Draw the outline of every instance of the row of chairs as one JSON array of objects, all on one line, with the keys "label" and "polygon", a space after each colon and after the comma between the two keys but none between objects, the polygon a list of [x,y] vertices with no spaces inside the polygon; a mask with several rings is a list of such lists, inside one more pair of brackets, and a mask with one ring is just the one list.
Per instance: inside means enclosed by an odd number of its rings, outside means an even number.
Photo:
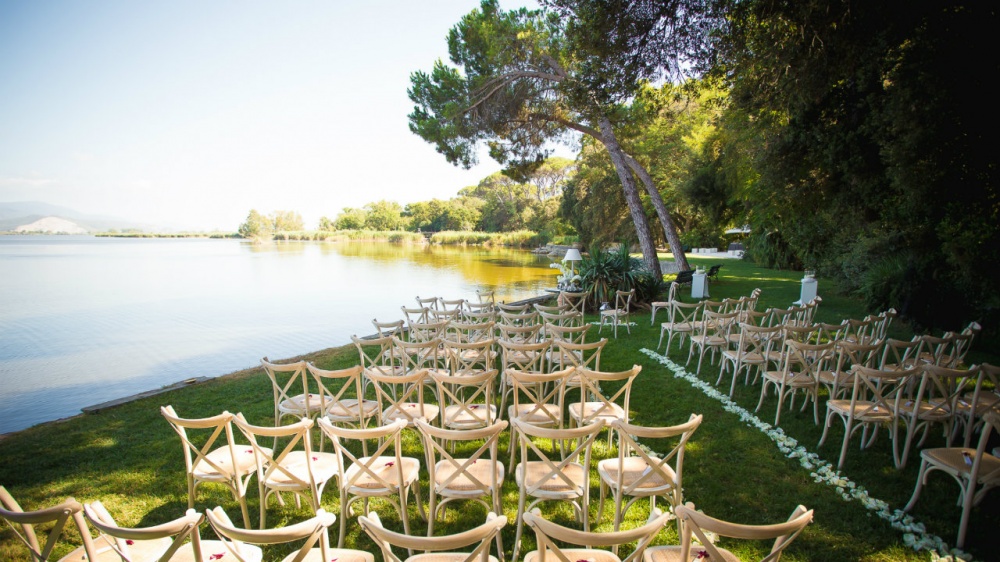
[{"label": "row of chairs", "polygon": [[[200,514],[192,510],[177,520],[150,528],[125,528],[117,525],[98,500],[85,506],[71,498],[52,508],[29,512],[24,512],[4,488],[0,486],[0,516],[21,527],[23,534],[19,534],[36,560],[45,562],[65,529],[66,522],[72,518],[85,544],[60,560],[79,560],[84,556],[93,561],[124,559],[129,561],[162,560],[205,562],[258,562],[264,557],[260,546],[302,542],[298,550],[284,559],[297,561],[375,562],[372,552],[329,547],[328,530],[337,517],[321,509],[312,519],[278,529],[256,530],[236,528],[220,506]],[[799,505],[786,522],[774,525],[740,525],[713,518],[698,511],[691,503],[674,508],[681,530],[681,544],[677,546],[650,546],[657,533],[669,523],[671,516],[654,509],[645,524],[635,529],[602,533],[575,530],[545,519],[537,509],[525,514],[522,519],[534,532],[538,549],[525,555],[525,562],[539,562],[549,555],[560,560],[610,560],[656,562],[699,559],[722,560],[736,559],[731,553],[708,540],[710,534],[742,539],[774,539],[774,544],[765,561],[776,560],[812,520],[813,512]],[[359,517],[360,526],[378,546],[386,562],[404,562],[393,548],[409,552],[406,562],[437,559],[459,562],[498,561],[490,552],[491,546],[508,522],[506,517],[490,511],[484,523],[472,529],[452,535],[423,537],[395,532],[384,527],[377,513],[370,512]],[[38,545],[35,526],[55,522],[44,547]],[[201,541],[199,528],[207,518],[219,541]],[[635,547],[624,560],[609,552],[634,543]],[[83,514],[101,534],[95,542]],[[498,554],[503,560],[503,551],[498,548]]]},{"label": "row of chairs", "polygon": [[[303,542],[296,553],[290,554],[285,560],[337,560],[341,562],[374,562],[373,554],[353,549],[329,548],[327,529],[336,519],[335,515],[319,509],[313,518],[296,524],[275,529],[252,530],[235,527],[221,507],[201,513],[189,508],[185,515],[165,523],[147,527],[124,527],[119,525],[100,501],[83,504],[71,497],[54,506],[26,512],[4,487],[0,486],[0,517],[7,521],[36,562],[49,561],[60,540],[72,527],[79,533],[82,545],[59,559],[64,562],[87,560],[94,562],[167,562],[260,562],[263,556],[260,546]],[[219,540],[201,540],[200,527],[207,519]],[[90,526],[99,532],[96,539],[92,536]],[[42,543],[38,539],[47,532]]]}]

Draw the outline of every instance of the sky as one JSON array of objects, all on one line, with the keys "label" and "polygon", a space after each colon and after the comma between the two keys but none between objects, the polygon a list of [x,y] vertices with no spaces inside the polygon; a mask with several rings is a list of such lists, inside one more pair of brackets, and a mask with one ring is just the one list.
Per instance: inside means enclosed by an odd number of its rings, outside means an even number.
[{"label": "sky", "polygon": [[[414,106],[407,97],[410,72],[430,69],[436,59],[447,59],[446,32],[479,3],[475,0],[343,0],[276,2],[219,0],[206,1],[56,0],[48,2],[0,0],[0,202],[37,201],[69,207],[80,212],[123,218],[165,228],[183,230],[235,230],[252,208],[267,214],[280,209],[300,212],[308,228],[315,228],[320,216],[335,217],[341,209],[384,199],[407,203],[435,198],[446,199],[501,168],[484,153],[479,165],[468,171],[454,166],[408,129],[407,116]],[[529,0],[500,0],[503,9],[537,5]]]}]

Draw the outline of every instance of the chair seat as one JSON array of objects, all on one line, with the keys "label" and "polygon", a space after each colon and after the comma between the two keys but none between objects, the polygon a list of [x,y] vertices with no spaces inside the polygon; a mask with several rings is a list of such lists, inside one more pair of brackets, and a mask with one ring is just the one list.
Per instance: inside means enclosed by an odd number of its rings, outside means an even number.
[{"label": "chair seat", "polygon": [[445,425],[453,427],[458,426],[477,426],[488,425],[488,420],[496,420],[496,406],[483,404],[473,404],[465,408],[459,405],[450,405],[445,408],[443,417]]},{"label": "chair seat", "polygon": [[780,385],[783,381],[786,387],[799,388],[811,387],[816,384],[815,380],[808,376],[798,373],[790,372],[786,377],[784,371],[765,371],[763,378],[774,383]]},{"label": "chair seat", "polygon": [[947,405],[935,405],[926,401],[922,401],[917,404],[908,400],[899,405],[900,411],[911,414],[915,414],[920,420],[945,420],[951,417],[950,407]]},{"label": "chair seat", "polygon": [[[690,562],[693,560],[699,560],[698,556],[705,550],[693,544],[689,552],[690,556],[687,560],[682,560],[681,556],[682,550],[680,546],[661,546],[648,548],[643,554],[643,562]],[[723,557],[723,562],[741,562],[739,557],[724,549],[718,548],[719,552]],[[703,555],[702,560],[707,559],[707,555]],[[720,562],[713,558],[710,562]]]},{"label": "chair seat", "polygon": [[[194,464],[192,471],[194,478],[201,481],[217,481],[228,482],[234,475],[233,464],[228,445],[212,450],[206,457],[213,463],[220,468],[221,472],[217,470],[210,464],[201,459]],[[236,459],[236,468],[235,475],[243,476],[257,469],[253,450],[250,446],[238,445],[235,447]],[[270,449],[262,447],[267,453],[272,454]]]},{"label": "chair seat", "polygon": [[587,423],[591,423],[600,418],[610,421],[616,419],[625,419],[625,412],[623,408],[617,404],[607,404],[603,402],[587,402],[583,404],[582,415],[581,412],[581,403],[576,403],[570,404],[568,408],[569,413],[572,418],[578,420],[587,420]]},{"label": "chair seat", "polygon": [[[396,456],[383,456],[377,458],[370,466],[370,470],[386,481],[397,486],[410,484],[416,480],[420,469],[420,463],[418,459],[410,457],[401,457],[402,470],[396,469]],[[356,493],[356,490],[384,490],[384,484],[374,478],[365,471],[360,477],[353,481],[351,493]],[[346,471],[344,482],[350,482],[361,471],[358,465],[352,464]],[[358,462],[369,466],[369,457],[361,457]],[[399,482],[400,474],[402,475],[403,482]]]},{"label": "chair seat", "polygon": [[661,329],[664,330],[678,332],[690,332],[694,330],[694,323],[690,322],[665,322],[661,324]]},{"label": "chair seat", "polygon": [[764,364],[767,360],[761,353],[753,352],[741,352],[730,349],[725,349],[722,353],[723,357],[735,362],[737,360],[744,364],[757,365]]},{"label": "chair seat", "polygon": [[[1000,395],[990,392],[982,392],[978,398],[975,410],[975,416],[981,416],[992,409],[997,407],[1000,402]],[[964,395],[958,403],[959,409],[966,413],[971,407],[971,403],[974,398],[974,393],[971,392]]]},{"label": "chair seat", "polygon": [[408,421],[410,418],[421,419],[429,422],[438,417],[440,410],[438,406],[433,404],[424,404],[421,411],[420,404],[411,402],[404,402],[399,404],[399,409],[392,407],[387,408],[383,412],[383,424],[387,424],[399,419],[404,419]]},{"label": "chair seat", "polygon": [[[621,562],[620,558],[610,551],[591,549],[560,549],[563,554],[569,557],[569,560],[576,562],[584,561],[589,562]],[[541,559],[539,551],[535,550],[526,554],[523,560],[525,562],[537,562]],[[549,551],[545,559],[547,560],[560,560]]]},{"label": "chair seat", "polygon": [[[323,559],[321,548],[312,548],[302,560],[302,562],[328,562],[332,561],[341,562],[374,562],[374,557],[372,554],[358,550],[349,549],[331,548],[327,549],[328,559]],[[293,552],[285,557],[281,562],[292,562],[301,553],[297,552]],[[215,562],[210,560],[206,557],[204,562]]]},{"label": "chair seat", "polygon": [[[936,465],[949,468],[951,472],[968,477],[972,468],[972,464],[966,464],[963,453],[969,455],[970,461],[976,453],[976,449],[953,447],[951,448],[933,448],[921,450],[920,454],[922,458]],[[1000,459],[985,452],[980,467],[980,483],[986,482],[983,476],[988,475],[1000,468]]]},{"label": "chair seat", "polygon": [[725,337],[710,335],[692,335],[691,339],[694,344],[699,346],[718,347],[728,346],[728,341]]},{"label": "chair seat", "polygon": [[611,309],[607,310],[601,311],[602,318],[606,317],[617,318],[621,316],[624,316],[628,314],[626,310],[620,309]]},{"label": "chair seat", "polygon": [[[238,562],[239,560],[226,546],[224,542],[213,540],[207,541],[202,539],[201,544],[202,562]],[[243,543],[239,545],[239,551],[242,558],[247,562],[260,562],[263,556],[260,548],[254,545]],[[171,560],[171,562],[177,562],[193,560],[193,556],[190,556],[191,549],[186,546],[182,546],[180,550]],[[121,562],[119,557],[114,562]],[[183,553],[185,557],[179,557]]]},{"label": "chair seat", "polygon": [[[481,492],[481,487],[465,474],[470,474],[481,483],[489,486],[491,482],[491,462],[496,465],[498,487],[502,483],[505,473],[503,464],[499,462],[481,458],[465,469],[464,473],[448,481],[458,470],[452,462],[445,460],[439,461],[435,466],[435,483],[442,486],[447,482],[446,490],[452,492],[474,492],[478,496]],[[467,458],[456,458],[455,461],[461,466],[468,462]]]},{"label": "chair seat", "polygon": [[309,393],[309,408],[306,407],[306,394],[300,394],[281,401],[278,405],[279,412],[286,414],[296,414],[302,416],[307,416],[321,412],[321,395]]},{"label": "chair seat", "polygon": [[534,426],[545,425],[551,425],[558,424],[561,419],[561,410],[556,404],[543,404],[539,405],[531,404],[522,404],[515,406],[513,405],[508,408],[508,419],[518,418]]},{"label": "chair seat", "polygon": [[[662,470],[654,470],[643,457],[629,457],[624,460],[624,472],[621,476],[623,487],[627,488],[634,485],[641,478],[646,477],[631,494],[638,495],[644,492],[652,493],[673,487],[676,477],[672,468],[667,464],[660,465]],[[598,472],[601,478],[612,488],[617,488],[620,470],[620,466],[617,458],[601,460],[598,464]]]},{"label": "chair seat", "polygon": [[357,399],[344,399],[332,404],[327,411],[327,416],[332,422],[357,421],[360,417],[367,418],[373,416],[378,410],[378,405],[377,401],[371,400],[363,400],[360,405]]},{"label": "chair seat", "polygon": [[[515,470],[515,478],[519,487],[529,488],[536,488],[540,491],[552,494],[567,494],[573,497],[577,496],[580,489],[588,485],[589,477],[586,469],[576,463],[569,463],[563,468],[563,472],[574,485],[570,487],[564,479],[554,474],[545,479],[551,470],[551,466],[543,461],[530,461],[526,463],[519,463]],[[525,465],[527,465],[527,476],[525,477]],[[542,483],[539,488],[538,483]]]},{"label": "chair seat", "polygon": [[843,372],[838,375],[837,371],[823,370],[818,372],[817,376],[821,383],[829,385],[835,384],[835,383],[841,386],[849,386],[853,384],[854,376],[849,372]]},{"label": "chair seat", "polygon": [[[313,479],[317,482],[324,482],[335,476],[338,472],[336,455],[332,453],[324,453],[312,451],[310,457]],[[310,478],[305,451],[292,451],[282,459],[281,464],[286,470],[300,480],[308,483]],[[269,475],[264,483],[267,487],[276,488],[301,489],[302,485],[283,471],[276,470]]]},{"label": "chair seat", "polygon": [[850,400],[837,399],[837,400],[827,400],[827,409],[843,416],[851,415],[855,420],[861,422],[871,422],[890,421],[895,418],[892,411],[884,407],[871,408],[875,404],[870,401],[857,401],[852,409]]}]

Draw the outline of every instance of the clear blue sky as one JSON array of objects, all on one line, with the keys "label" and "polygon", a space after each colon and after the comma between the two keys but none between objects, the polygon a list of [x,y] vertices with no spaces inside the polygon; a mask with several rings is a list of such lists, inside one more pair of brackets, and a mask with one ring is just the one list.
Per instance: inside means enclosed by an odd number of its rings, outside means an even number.
[{"label": "clear blue sky", "polygon": [[[471,172],[453,166],[407,128],[409,73],[429,69],[437,58],[447,59],[446,34],[462,15],[478,6],[477,0],[341,0],[277,2],[249,1],[0,1],[0,201],[38,201],[180,229],[235,229],[251,209],[299,211],[311,229],[321,215],[333,217],[343,208],[385,198],[404,203],[449,196],[500,168],[486,156]],[[531,0],[501,1],[505,9],[534,4]]]}]

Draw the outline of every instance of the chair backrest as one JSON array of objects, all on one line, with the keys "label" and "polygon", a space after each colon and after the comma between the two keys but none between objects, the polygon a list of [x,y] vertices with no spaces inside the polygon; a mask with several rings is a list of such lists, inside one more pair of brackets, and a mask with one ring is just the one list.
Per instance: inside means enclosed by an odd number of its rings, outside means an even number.
[{"label": "chair backrest", "polygon": [[868,316],[861,320],[853,319],[850,318],[843,320],[840,331],[837,335],[837,339],[849,343],[867,343],[873,339],[873,335],[875,320],[872,316]]},{"label": "chair backrest", "polygon": [[362,338],[352,335],[351,339],[359,353],[359,363],[365,373],[375,370],[388,374],[393,374],[401,364],[401,360],[395,358],[396,349],[393,342],[398,339],[398,335],[386,335],[381,337],[368,339]]},{"label": "chair backrest", "polygon": [[[664,490],[674,494],[674,504],[680,503],[684,456],[686,444],[703,420],[703,416],[699,414],[691,414],[687,422],[675,426],[659,427],[649,427],[630,424],[624,420],[614,420],[611,425],[619,436],[618,444],[619,448],[618,467],[626,466],[626,459],[633,457],[640,458],[647,468],[635,479],[625,480],[626,470],[616,470],[617,481],[616,489],[621,490],[624,495],[633,495],[638,490],[650,491],[650,483],[660,483]],[[677,438],[669,451],[655,456],[648,451],[648,447],[639,443],[639,439],[670,439]]]},{"label": "chair backrest", "polygon": [[986,455],[985,450],[990,440],[990,435],[992,431],[1000,431],[1000,411],[993,410],[984,414],[983,419],[985,425],[982,429],[973,464],[970,474],[970,478],[971,482],[985,482],[1000,483],[1000,467],[994,465],[991,471],[985,474],[982,473],[982,462]]},{"label": "chair backrest", "polygon": [[[122,559],[137,562],[144,560],[162,562],[167,562],[190,540],[187,547],[193,551],[194,560],[202,562],[202,551],[200,542],[199,527],[204,520],[204,516],[192,509],[188,509],[185,515],[169,522],[146,528],[125,528],[118,525],[100,501],[96,501],[83,506],[87,520],[104,536],[107,543]],[[148,551],[141,545],[135,543],[144,541],[158,541]],[[169,544],[160,540],[172,538]]]},{"label": "chair backrest", "polygon": [[[473,429],[441,429],[418,419],[417,427],[420,432],[425,453],[430,485],[436,493],[451,490],[459,491],[464,495],[477,491],[482,495],[490,495],[499,488],[503,475],[503,468],[499,463],[497,452],[500,434],[508,427],[508,421],[501,420],[484,427]],[[455,443],[482,441],[474,451],[464,451],[461,458],[457,459],[447,449],[454,449]],[[474,470],[478,460],[489,461],[484,463],[488,468],[484,471]]]},{"label": "chair backrest", "polygon": [[437,386],[442,427],[452,427],[466,429],[491,425],[496,417],[495,407],[493,403],[494,393],[494,383],[498,370],[490,370],[466,371],[458,376],[434,371],[430,373]]},{"label": "chair backrest", "polygon": [[573,311],[568,311],[560,313],[550,313],[541,311],[537,311],[541,321],[545,324],[550,324],[558,326],[577,326],[583,324],[583,314]]},{"label": "chair backrest", "polygon": [[[3,486],[0,486],[0,518],[6,520],[19,540],[28,548],[32,560],[36,562],[47,562],[61,536],[67,531],[67,524],[72,521],[83,540],[83,547],[88,559],[95,560],[96,553],[90,533],[83,515],[83,506],[73,498],[68,498],[58,505],[34,511],[23,511],[18,503]],[[35,525],[50,524],[52,524],[45,541],[44,546],[40,544],[35,529]],[[21,527],[20,533],[15,524]]]},{"label": "chair backrest", "polygon": [[576,344],[564,341],[558,341],[554,342],[558,349],[560,358],[560,364],[564,366],[571,366],[595,370],[600,370],[600,359],[601,353],[608,340],[603,338],[596,342]]},{"label": "chair backrest", "polygon": [[895,418],[911,380],[918,374],[918,369],[902,370],[883,370],[871,368],[860,364],[855,364],[851,369],[854,375],[850,411],[855,419],[861,420],[870,419],[884,419],[888,417]]},{"label": "chair backrest", "polygon": [[501,340],[517,343],[534,343],[539,341],[542,324],[536,324],[524,326],[517,326],[500,323],[496,325]]},{"label": "chair backrest", "polygon": [[[274,427],[265,427],[253,425],[246,421],[241,412],[234,417],[233,422],[248,439],[253,449],[257,466],[257,474],[261,482],[281,481],[285,487],[312,491],[316,490],[317,483],[313,477],[311,431],[314,425],[313,419],[303,417],[298,423]],[[305,480],[298,474],[287,467],[283,462],[290,454],[300,448],[305,453],[302,457],[306,465],[306,473],[309,480]],[[276,444],[282,439],[288,439],[285,443],[272,449],[261,445],[257,440],[261,437],[274,439]]]},{"label": "chair backrest", "polygon": [[550,305],[544,305],[537,303],[532,305],[534,309],[539,312],[544,312],[550,314],[559,314],[570,310],[570,306],[564,303],[560,303],[554,306]]},{"label": "chair backrest", "polygon": [[762,291],[760,288],[755,288],[748,297],[745,306],[745,310],[755,311]]},{"label": "chair backrest", "polygon": [[899,370],[906,370],[915,367],[922,348],[922,343],[919,338],[909,341],[898,340],[890,338],[885,340],[885,343],[879,369],[884,370],[896,369]]},{"label": "chair backrest", "polygon": [[779,341],[781,332],[781,328],[777,326],[773,327],[759,326],[745,322],[740,322],[738,325],[740,329],[739,338],[737,346],[737,350],[742,353],[744,358],[751,357],[758,361],[762,361],[767,358],[775,342]]},{"label": "chair backrest", "polygon": [[395,347],[394,358],[399,362],[400,372],[407,373],[425,369],[436,369],[448,363],[441,352],[441,340],[437,338],[421,341],[404,341],[394,337],[393,343]]},{"label": "chair backrest", "polygon": [[824,370],[828,370],[834,355],[835,342],[830,342],[823,344],[815,344],[803,343],[794,339],[785,339],[785,345],[786,353],[784,358],[782,370],[786,377],[791,372],[808,377],[812,381],[819,385],[819,373]]},{"label": "chair backrest", "polygon": [[836,342],[837,357],[835,369],[836,372],[842,374],[846,373],[855,365],[871,368],[875,368],[875,364],[878,357],[878,353],[881,348],[881,343],[853,343],[841,340]]},{"label": "chair backrest", "polygon": [[728,338],[728,336],[734,328],[738,327],[739,317],[740,313],[737,311],[725,313],[707,310],[703,313],[698,331],[702,334],[711,337]]},{"label": "chair backrest", "polygon": [[924,406],[914,409],[921,418],[947,418],[952,417],[960,411],[959,402],[963,400],[965,394],[972,391],[977,384],[980,376],[980,366],[974,365],[966,370],[952,369],[931,364],[921,366],[922,373],[920,383],[913,401]]},{"label": "chair backrest", "polygon": [[336,521],[336,516],[322,509],[318,509],[315,516],[305,521],[273,529],[259,530],[236,528],[221,506],[205,511],[210,525],[229,552],[240,562],[253,562],[260,559],[261,553],[257,548],[248,549],[247,545],[261,545],[282,544],[305,540],[296,555],[286,559],[290,562],[300,562],[308,558],[311,551],[318,548],[319,560],[330,560],[328,537],[328,528]]},{"label": "chair backrest", "polygon": [[476,292],[479,304],[486,304],[495,305],[495,290],[477,290]]},{"label": "chair backrest", "polygon": [[958,368],[963,364],[965,357],[971,346],[975,333],[964,331],[960,333],[949,332],[944,336],[950,339],[952,343],[950,353],[942,357],[942,366],[953,368]]},{"label": "chair backrest", "polygon": [[713,518],[695,510],[691,503],[675,508],[675,513],[681,521],[683,531],[681,539],[682,552],[680,560],[690,560],[691,539],[696,536],[707,554],[706,558],[713,561],[727,559],[708,538],[708,533],[714,533],[718,535],[733,538],[753,540],[775,540],[770,553],[760,562],[776,562],[783,552],[813,519],[813,511],[801,506],[796,507],[787,521],[783,523],[770,525],[745,525],[732,523]]},{"label": "chair backrest", "polygon": [[430,310],[438,310],[439,298],[437,297],[432,297],[422,298],[416,295],[415,299],[418,308],[424,308]]},{"label": "chair backrest", "polygon": [[528,372],[516,369],[507,369],[505,373],[511,385],[513,394],[513,410],[522,421],[539,425],[546,425],[560,428],[562,424],[562,418],[565,381],[575,372],[574,366],[550,373]]},{"label": "chair backrest", "polygon": [[310,393],[306,371],[306,361],[300,361],[284,364],[270,362],[266,356],[260,362],[272,384],[274,397],[275,421],[280,417],[278,408],[280,404],[295,404],[297,414],[306,415],[312,411],[318,411],[317,395]]},{"label": "chair backrest", "polygon": [[444,338],[447,342],[449,340],[454,342],[467,343],[477,342],[494,338],[495,332],[495,323],[491,321],[470,323],[466,322],[452,321],[448,325],[445,331]]},{"label": "chair backrest", "polygon": [[[160,408],[161,413],[182,440],[186,472],[191,475],[194,471],[194,467],[199,465],[200,472],[213,472],[219,474],[232,474],[232,467],[240,466],[233,437],[232,428],[233,415],[227,411],[212,417],[197,419],[188,419],[179,417],[171,404]],[[227,446],[229,454],[228,467],[218,463],[219,459],[214,459],[209,455],[220,446]],[[187,430],[193,430],[197,433],[207,434],[206,438],[192,439]],[[225,440],[217,445],[220,437]]]},{"label": "chair backrest", "polygon": [[588,424],[597,419],[604,418],[618,418],[616,406],[620,407],[628,422],[631,388],[636,376],[642,371],[642,365],[634,365],[630,370],[615,372],[607,372],[581,368],[576,369],[581,385],[580,412],[581,419],[580,424]]},{"label": "chair backrest", "polygon": [[442,297],[438,299],[438,306],[440,310],[445,311],[457,311],[461,312],[467,300],[463,299],[446,299]]},{"label": "chair backrest", "polygon": [[424,342],[442,339],[446,331],[449,321],[445,320],[437,320],[432,319],[427,323],[415,322],[409,324],[408,339],[411,342]]},{"label": "chair backrest", "polygon": [[898,314],[894,308],[890,308],[876,315],[872,328],[872,337],[877,339],[884,340],[887,338],[888,330],[893,320]]},{"label": "chair backrest", "polygon": [[399,320],[390,322],[380,322],[376,319],[372,319],[372,324],[376,329],[379,337],[391,336],[394,335],[400,337],[402,337],[404,322],[403,320]]},{"label": "chair backrest", "polygon": [[545,336],[553,341],[564,341],[579,344],[585,342],[587,333],[591,328],[592,324],[585,324],[577,326],[562,326],[546,323],[544,327]]},{"label": "chair backrest", "polygon": [[583,314],[587,293],[585,292],[576,292],[562,291],[559,295],[559,300],[564,303],[568,304],[571,310]]},{"label": "chair backrest", "polygon": [[413,323],[425,323],[429,321],[429,309],[425,307],[412,308],[412,307],[401,306],[400,307],[408,326]]},{"label": "chair backrest", "polygon": [[447,359],[450,363],[450,370],[453,375],[461,375],[495,368],[496,356],[493,339],[483,339],[475,342],[465,343],[444,340],[444,349]]},{"label": "chair backrest", "polygon": [[765,311],[768,315],[768,319],[766,323],[769,326],[781,326],[789,323],[792,312],[790,309],[774,308],[770,308]]},{"label": "chair backrest", "polygon": [[673,517],[671,513],[665,513],[655,510],[645,524],[634,529],[601,533],[571,529],[550,521],[542,517],[540,509],[535,509],[523,515],[524,522],[535,531],[537,548],[540,554],[534,560],[543,561],[548,560],[566,562],[581,562],[578,558],[584,555],[561,548],[558,543],[566,543],[590,548],[594,547],[613,548],[632,543],[637,543],[635,548],[622,562],[641,560],[648,545]]},{"label": "chair backrest", "polygon": [[[382,426],[360,429],[352,429],[334,425],[327,420],[321,418],[318,423],[320,430],[332,441],[337,459],[338,469],[341,480],[341,493],[356,487],[363,487],[367,493],[385,492],[390,493],[397,491],[400,483],[405,482],[403,474],[401,431],[408,426],[406,419],[399,419]],[[356,455],[347,444],[352,441],[360,442],[375,441],[379,444],[374,452]],[[386,457],[396,459],[386,462]],[[357,468],[348,472],[350,466]]]},{"label": "chair backrest", "polygon": [[442,310],[430,309],[428,312],[429,323],[438,323],[443,322],[446,324],[459,319],[461,316],[462,310],[457,308],[455,309],[450,309]]},{"label": "chair backrest", "polygon": [[500,325],[515,326],[524,326],[539,325],[541,321],[538,311],[516,312],[509,312],[502,310],[497,313],[497,319]]},{"label": "chair backrest", "polygon": [[668,322],[672,325],[688,324],[693,328],[698,321],[699,316],[703,309],[702,303],[687,303],[677,300],[672,300],[668,310]]},{"label": "chair backrest", "polygon": [[951,355],[953,345],[953,341],[947,334],[943,337],[938,337],[928,334],[918,336],[923,351],[919,360],[934,365],[948,367],[942,363],[942,358]]},{"label": "chair backrest", "polygon": [[634,288],[627,291],[616,291],[615,306],[616,309],[627,313],[631,309],[631,304],[635,294]]},{"label": "chair backrest", "polygon": [[[587,491],[584,487],[589,485],[589,480],[582,484],[575,483],[566,473],[567,467],[572,464],[580,464],[585,470],[590,471],[591,454],[593,442],[606,425],[604,419],[598,419],[590,424],[568,429],[549,428],[528,423],[523,420],[516,418],[509,421],[519,439],[520,463],[528,462],[533,456],[543,467],[542,477],[524,487],[526,493],[536,497],[545,495],[545,488],[550,487],[550,480],[556,480],[582,497]],[[550,455],[538,447],[535,439],[546,439],[558,441],[576,442],[572,449],[564,445],[560,454]]]},{"label": "chair backrest", "polygon": [[394,532],[384,528],[377,514],[372,512],[358,518],[362,528],[382,550],[383,557],[386,562],[403,562],[392,550],[392,547],[430,552],[448,552],[476,545],[476,547],[463,558],[457,557],[444,558],[453,562],[486,562],[489,558],[490,543],[507,523],[506,516],[489,513],[484,524],[464,532],[445,536],[426,537],[408,535]]},{"label": "chair backrest", "polygon": [[402,375],[388,375],[377,372],[367,373],[368,378],[372,381],[379,407],[382,422],[398,418],[403,419],[412,425],[415,419],[424,415],[424,381],[428,378],[429,369],[420,369],[409,371]]},{"label": "chair backrest", "polygon": [[496,303],[495,306],[498,312],[504,312],[516,314],[524,313],[529,311],[530,307],[529,303],[512,304],[504,303]]},{"label": "chair backrest", "polygon": [[[470,307],[474,306],[478,308],[473,308],[463,311],[460,320],[465,323],[479,324],[480,323],[496,323],[496,312],[492,310],[492,305],[475,305],[469,304]],[[483,307],[490,307],[487,309]]]},{"label": "chair backrest", "polygon": [[521,343],[500,339],[498,343],[501,349],[501,370],[505,371],[510,368],[531,372],[545,372],[549,353],[552,347],[552,343],[548,341]]},{"label": "chair backrest", "polygon": [[364,423],[364,412],[359,401],[363,399],[363,368],[359,365],[343,369],[335,370],[321,369],[307,362],[307,371],[314,379],[319,390],[322,413],[331,415],[339,419],[344,419],[354,417],[358,423]]}]

